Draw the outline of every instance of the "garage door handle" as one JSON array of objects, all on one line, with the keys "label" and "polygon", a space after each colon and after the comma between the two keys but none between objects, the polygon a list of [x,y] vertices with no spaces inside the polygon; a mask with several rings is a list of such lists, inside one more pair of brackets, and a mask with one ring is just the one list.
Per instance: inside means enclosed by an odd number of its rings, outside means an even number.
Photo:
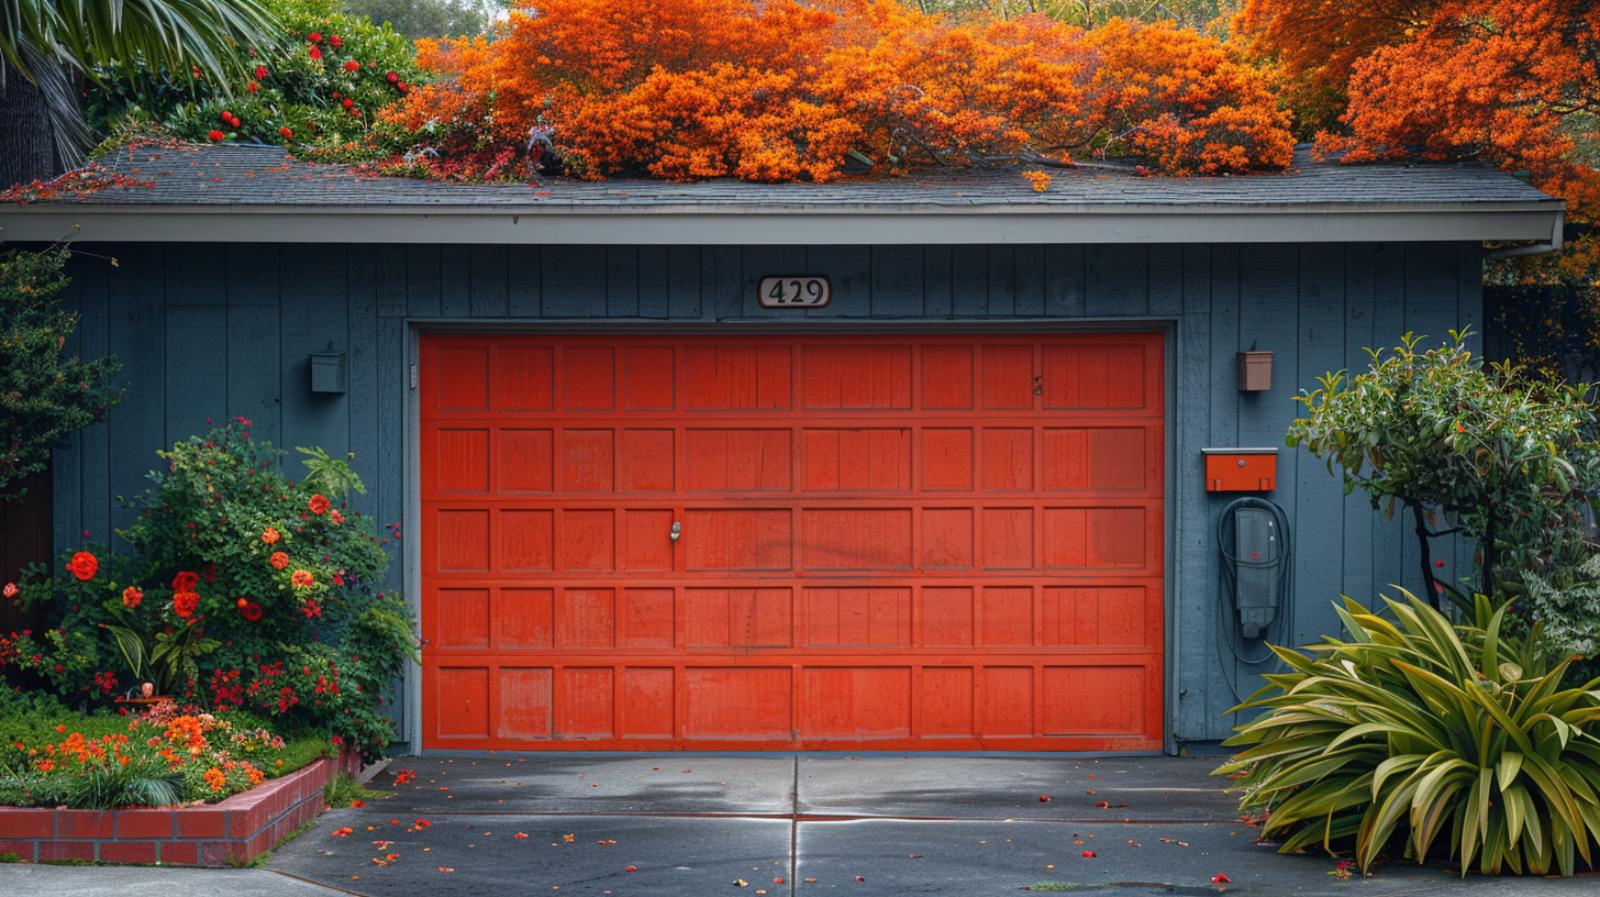
[{"label": "garage door handle", "polygon": [[675,543],[681,538],[682,532],[681,522],[677,521],[674,521],[669,532],[669,539]]}]

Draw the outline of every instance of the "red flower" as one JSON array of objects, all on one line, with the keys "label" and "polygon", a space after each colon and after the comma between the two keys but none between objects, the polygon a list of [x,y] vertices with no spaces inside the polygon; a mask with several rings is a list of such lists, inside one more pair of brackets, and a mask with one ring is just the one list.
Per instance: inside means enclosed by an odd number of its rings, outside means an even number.
[{"label": "red flower", "polygon": [[78,551],[72,557],[67,568],[79,581],[88,581],[93,579],[98,569],[98,560],[93,554],[87,551]]},{"label": "red flower", "polygon": [[288,566],[289,560],[288,555],[282,551],[277,551],[272,554],[269,559],[270,564],[273,568],[281,570]]},{"label": "red flower", "polygon": [[267,527],[262,531],[261,538],[264,543],[269,544],[273,544],[278,542],[280,538],[279,532],[274,527]]},{"label": "red flower", "polygon": [[320,50],[314,46],[309,49],[308,54],[311,59],[316,60],[320,60],[322,55]]},{"label": "red flower", "polygon": [[394,71],[387,71],[385,76],[388,82],[393,83],[398,83],[398,74]]},{"label": "red flower", "polygon": [[340,48],[342,45],[342,41],[339,35],[335,34],[330,36],[329,41],[330,45],[335,48]]},{"label": "red flower", "polygon": [[263,65],[255,67],[255,78],[259,80],[264,80],[268,77],[269,71],[267,67]]},{"label": "red flower", "polygon": [[405,81],[400,81],[397,85],[397,89],[402,93],[406,93],[409,89],[408,85]]},{"label": "red flower", "polygon": [[225,110],[220,113],[219,119],[225,124],[231,124],[234,117],[230,111]]},{"label": "red flower", "polygon": [[322,35],[318,32],[312,32],[307,35],[308,42],[314,43],[319,43],[322,39]]},{"label": "red flower", "polygon": [[5,598],[10,599],[14,598],[21,592],[15,582],[7,582],[3,588],[3,594]]},{"label": "red flower", "polygon": [[213,129],[207,133],[208,139],[213,142],[220,142],[225,139],[225,134],[219,130]]},{"label": "red flower", "polygon": [[240,608],[240,614],[246,621],[253,622],[259,621],[263,615],[262,607],[258,603],[251,601],[246,601],[244,605]]},{"label": "red flower", "polygon": [[315,494],[308,500],[308,509],[314,514],[320,516],[326,513],[331,507],[331,502],[327,498],[320,494]]},{"label": "red flower", "polygon": [[291,574],[291,582],[294,587],[299,588],[308,588],[315,584],[314,576],[308,571],[304,569],[298,569]]},{"label": "red flower", "polygon": [[360,63],[353,59],[349,59],[344,64],[344,69],[348,72],[355,72],[360,70]]},{"label": "red flower", "polygon": [[125,606],[131,608],[137,608],[142,601],[143,597],[142,591],[136,586],[130,585],[122,592],[122,601]]},{"label": "red flower", "polygon": [[252,80],[247,83],[247,91],[253,94],[257,92],[259,88],[258,81]]},{"label": "red flower", "polygon": [[354,105],[353,99],[347,97],[342,100],[342,104],[344,108],[349,109]]},{"label": "red flower", "polygon": [[279,128],[279,132],[282,137],[286,139],[293,139],[293,132],[288,126]]},{"label": "red flower", "polygon": [[175,591],[194,591],[199,581],[199,575],[191,571],[180,571],[174,578],[171,583],[172,587]]},{"label": "red flower", "polygon": [[175,614],[180,618],[187,619],[193,616],[198,606],[200,596],[192,591],[178,591],[173,595],[172,608]]}]

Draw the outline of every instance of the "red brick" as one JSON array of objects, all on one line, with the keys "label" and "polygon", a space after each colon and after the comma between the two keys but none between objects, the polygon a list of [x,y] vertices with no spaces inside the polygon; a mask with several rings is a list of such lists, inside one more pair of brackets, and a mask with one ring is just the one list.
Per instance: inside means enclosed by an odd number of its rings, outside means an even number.
[{"label": "red brick", "polygon": [[199,842],[191,841],[167,841],[160,844],[160,862],[169,865],[199,865]]},{"label": "red brick", "polygon": [[132,864],[151,864],[157,861],[157,844],[153,841],[111,841],[101,843],[99,850],[99,861],[107,863]]},{"label": "red brick", "polygon": [[120,839],[139,838],[171,838],[175,832],[174,812],[168,810],[128,810],[117,813],[116,837]]},{"label": "red brick", "polygon": [[110,811],[73,810],[58,811],[56,837],[62,839],[108,839],[114,836],[116,812]]},{"label": "red brick", "polygon": [[242,862],[252,858],[247,854],[245,842],[241,841],[210,841],[201,843],[200,852],[200,865],[211,867],[219,867],[228,865],[229,861]]},{"label": "red brick", "polygon": [[40,841],[37,860],[42,863],[51,861],[72,860],[92,861],[96,859],[95,851],[96,841],[63,841]]},{"label": "red brick", "polygon": [[30,841],[0,841],[0,855],[8,854],[14,854],[24,862],[33,862],[35,857],[36,842]]},{"label": "red brick", "polygon": [[26,809],[9,809],[0,809],[0,838],[41,838],[46,839],[55,837],[55,810]]},{"label": "red brick", "polygon": [[228,834],[227,823],[227,813],[222,810],[208,807],[204,808],[183,808],[175,812],[178,836],[184,838],[222,838]]}]

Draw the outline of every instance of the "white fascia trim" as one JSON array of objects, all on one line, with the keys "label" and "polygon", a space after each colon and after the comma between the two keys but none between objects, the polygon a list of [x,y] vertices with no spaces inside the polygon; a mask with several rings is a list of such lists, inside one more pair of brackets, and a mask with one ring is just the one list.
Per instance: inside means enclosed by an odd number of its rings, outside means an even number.
[{"label": "white fascia trim", "polygon": [[1016,244],[1247,243],[1422,241],[1544,241],[1560,223],[1562,203],[1365,207],[1021,206],[889,209],[862,207],[836,209],[692,207],[572,208],[446,208],[361,206],[38,206],[14,208],[0,214],[0,240],[49,241],[67,237],[86,242],[199,242],[698,245]]}]

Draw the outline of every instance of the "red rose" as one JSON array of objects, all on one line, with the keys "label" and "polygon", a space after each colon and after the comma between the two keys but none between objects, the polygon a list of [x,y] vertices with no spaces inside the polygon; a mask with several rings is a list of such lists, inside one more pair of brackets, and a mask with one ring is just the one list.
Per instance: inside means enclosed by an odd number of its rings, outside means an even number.
[{"label": "red rose", "polygon": [[122,592],[122,601],[125,606],[131,608],[137,608],[142,601],[143,595],[142,591],[136,586],[129,586]]},{"label": "red rose", "polygon": [[258,603],[251,601],[247,601],[240,609],[241,616],[246,620],[250,622],[257,622],[262,618],[263,614],[262,608]]},{"label": "red rose", "polygon": [[213,142],[220,142],[224,140],[226,135],[220,130],[213,129],[207,135],[209,140]]},{"label": "red rose", "polygon": [[286,139],[292,139],[294,135],[292,130],[286,126],[280,128],[279,132],[282,137]]},{"label": "red rose", "polygon": [[193,591],[199,582],[199,575],[191,571],[181,571],[175,575],[171,584],[174,591]]},{"label": "red rose", "polygon": [[331,502],[327,498],[320,494],[315,494],[308,500],[308,509],[314,514],[320,516],[328,512],[331,506]]},{"label": "red rose", "polygon": [[67,568],[79,581],[89,581],[94,577],[98,569],[98,560],[92,553],[85,551],[79,551],[72,556]]},{"label": "red rose", "polygon": [[263,80],[268,77],[269,71],[266,66],[257,66],[255,70],[255,76],[257,80]]},{"label": "red rose", "polygon": [[174,612],[179,618],[188,619],[194,614],[198,606],[200,596],[196,593],[191,591],[178,591],[173,595],[172,606]]},{"label": "red rose", "polygon": [[353,59],[345,61],[344,66],[345,70],[349,72],[355,72],[360,70],[360,63]]}]

